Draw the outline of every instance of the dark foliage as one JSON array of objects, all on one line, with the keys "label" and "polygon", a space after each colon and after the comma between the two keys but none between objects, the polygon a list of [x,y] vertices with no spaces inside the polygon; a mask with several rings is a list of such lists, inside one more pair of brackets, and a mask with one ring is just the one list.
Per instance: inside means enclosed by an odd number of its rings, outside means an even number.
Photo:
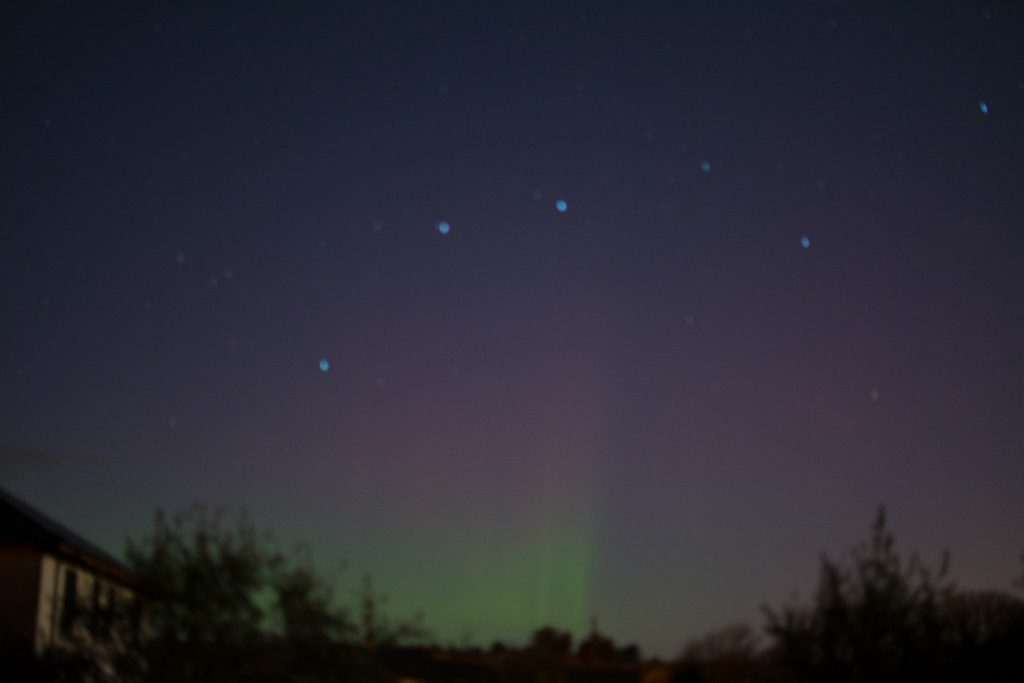
[{"label": "dark foliage", "polygon": [[315,570],[307,553],[300,549],[288,555],[277,549],[266,534],[260,534],[244,516],[232,518],[198,507],[169,521],[162,513],[157,515],[153,534],[139,543],[128,543],[127,558],[130,566],[142,577],[146,607],[143,639],[138,644],[143,665],[132,674],[146,681],[372,680],[384,677],[361,646],[356,643],[356,628],[336,601],[330,586]]},{"label": "dark foliage", "polygon": [[842,683],[983,680],[988,681],[1017,680],[1024,669],[1024,642],[1021,638],[1022,602],[1005,594],[975,594],[958,592],[946,578],[948,557],[937,572],[929,569],[914,556],[905,562],[895,550],[895,540],[887,528],[884,508],[876,516],[869,542],[854,550],[846,564],[822,557],[818,590],[811,606],[790,606],[777,611],[766,608],[767,632],[772,637],[776,677],[786,681]]},{"label": "dark foliage", "polygon": [[738,683],[756,679],[764,669],[760,651],[760,641],[754,628],[746,624],[735,624],[720,629],[688,643],[680,656],[674,679],[675,683]]}]

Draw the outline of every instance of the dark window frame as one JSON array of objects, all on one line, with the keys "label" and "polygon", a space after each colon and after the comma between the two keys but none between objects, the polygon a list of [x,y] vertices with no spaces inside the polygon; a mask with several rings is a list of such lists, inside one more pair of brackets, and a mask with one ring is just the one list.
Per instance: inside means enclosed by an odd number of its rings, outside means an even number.
[{"label": "dark window frame", "polygon": [[60,626],[60,633],[64,636],[73,636],[75,623],[78,619],[78,574],[73,568],[65,568],[61,603]]}]

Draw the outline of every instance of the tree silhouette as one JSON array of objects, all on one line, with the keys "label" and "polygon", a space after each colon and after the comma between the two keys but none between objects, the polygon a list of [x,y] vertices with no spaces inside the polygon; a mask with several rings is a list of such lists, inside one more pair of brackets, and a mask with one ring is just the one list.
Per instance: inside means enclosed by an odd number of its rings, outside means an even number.
[{"label": "tree silhouette", "polygon": [[885,510],[881,507],[872,526],[870,541],[856,548],[844,564],[822,557],[818,588],[811,606],[790,606],[777,611],[766,608],[767,630],[774,643],[773,651],[782,680],[839,683],[906,681],[1002,680],[1000,671],[1024,671],[1024,641],[1021,637],[1021,602],[1012,596],[958,593],[947,578],[948,554],[944,555],[939,571],[930,570],[913,555],[906,563],[897,552],[893,535],[887,530]]},{"label": "tree silhouette", "polygon": [[311,680],[345,671],[352,660],[346,639],[354,630],[344,610],[336,605],[330,585],[317,574],[307,553],[284,554],[275,547],[268,534],[258,532],[244,515],[233,516],[198,506],[171,519],[158,511],[151,536],[127,545],[126,555],[129,566],[140,575],[145,599],[144,637],[138,643],[143,666],[133,674],[150,681],[213,680],[274,680],[300,674]]},{"label": "tree silhouette", "polygon": [[606,663],[615,661],[618,654],[613,640],[599,632],[595,625],[592,629],[590,635],[580,643],[578,650],[578,657],[585,662],[590,663]]},{"label": "tree silhouette", "polygon": [[359,638],[365,648],[369,650],[392,647],[397,645],[426,639],[430,635],[422,626],[422,615],[417,615],[411,619],[393,622],[385,615],[383,608],[387,597],[374,591],[371,576],[365,576],[361,590],[358,595],[360,633]]},{"label": "tree silhouette", "polygon": [[729,683],[752,680],[760,667],[760,641],[757,633],[750,625],[741,623],[724,627],[687,643],[678,660],[676,683]]},{"label": "tree silhouette", "polygon": [[750,659],[757,655],[760,647],[760,642],[757,632],[748,624],[740,623],[727,626],[690,641],[684,646],[680,659],[701,662],[707,662],[726,659]]},{"label": "tree silhouette", "polygon": [[537,629],[532,635],[529,648],[531,652],[542,658],[554,661],[559,661],[570,656],[572,652],[572,635],[568,632],[564,632],[550,626]]}]

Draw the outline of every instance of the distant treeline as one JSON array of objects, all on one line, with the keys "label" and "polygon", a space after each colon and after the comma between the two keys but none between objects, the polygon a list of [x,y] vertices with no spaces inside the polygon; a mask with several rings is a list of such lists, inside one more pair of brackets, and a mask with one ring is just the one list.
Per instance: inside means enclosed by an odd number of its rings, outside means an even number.
[{"label": "distant treeline", "polygon": [[[808,603],[766,609],[762,631],[743,624],[727,627],[685,645],[676,661],[646,661],[636,646],[619,646],[595,629],[577,645],[570,634],[551,627],[538,628],[524,647],[510,648],[497,644],[487,649],[448,649],[432,646],[419,617],[396,621],[384,613],[382,599],[367,578],[354,606],[344,607],[303,549],[284,553],[242,515],[233,516],[198,507],[172,518],[158,512],[151,535],[127,545],[126,562],[139,577],[142,612],[130,604],[104,621],[104,637],[50,651],[40,658],[5,652],[6,680],[182,682],[224,681],[375,681],[571,683],[590,681],[634,683],[896,683],[1024,680],[1024,600],[1008,592],[958,590],[948,577],[948,560],[934,570],[915,557],[901,558],[881,509],[872,526],[869,540],[840,561],[822,557],[817,591]],[[1024,591],[1024,572],[1015,586]]]}]

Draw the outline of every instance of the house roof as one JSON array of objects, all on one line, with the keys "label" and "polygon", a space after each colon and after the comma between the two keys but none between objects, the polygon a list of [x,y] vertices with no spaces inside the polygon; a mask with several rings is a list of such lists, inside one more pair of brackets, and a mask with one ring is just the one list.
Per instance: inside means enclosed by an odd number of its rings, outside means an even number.
[{"label": "house roof", "polygon": [[27,546],[71,560],[125,583],[133,585],[138,584],[138,577],[128,567],[111,555],[5,490],[0,489],[0,544]]}]

